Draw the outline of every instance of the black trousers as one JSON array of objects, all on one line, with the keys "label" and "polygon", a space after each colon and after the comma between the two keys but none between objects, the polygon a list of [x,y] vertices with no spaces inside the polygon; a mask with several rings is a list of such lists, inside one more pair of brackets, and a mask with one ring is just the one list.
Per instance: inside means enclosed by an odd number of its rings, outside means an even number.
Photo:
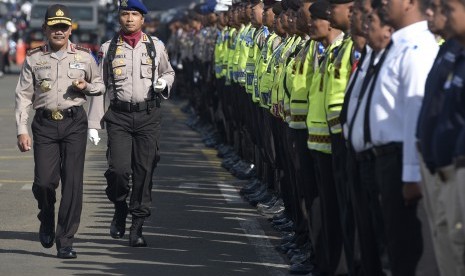
[{"label": "black trousers", "polygon": [[74,107],[72,117],[66,117],[60,121],[55,121],[45,117],[42,110],[37,110],[32,123],[32,129],[34,144],[34,181],[32,189],[40,210],[39,219],[44,222],[51,222],[54,217],[54,205],[56,201],[56,190],[61,179],[61,190],[62,196],[58,213],[56,232],[56,244],[57,248],[72,246],[75,234],[79,227],[82,208],[83,188],[83,177],[88,125],[86,113],[82,107]]},{"label": "black trousers", "polygon": [[367,158],[357,158],[355,153],[351,149],[347,153],[347,168],[349,185],[351,190],[355,221],[358,234],[361,258],[362,275],[371,276],[383,276],[381,258],[385,251],[385,242],[384,225],[379,198],[380,195],[376,180],[374,156]]},{"label": "black trousers", "polygon": [[417,266],[422,254],[423,247],[421,223],[417,216],[417,204],[410,206],[405,206],[402,191],[403,185],[402,178],[402,148],[399,148],[397,151],[379,156],[375,157],[376,180],[381,197],[381,208],[384,220],[384,224],[386,232],[386,239],[387,249],[393,276],[414,276]]},{"label": "black trousers", "polygon": [[347,172],[347,152],[345,142],[345,140],[341,134],[331,134],[331,141],[333,169],[334,181],[337,194],[337,199],[339,207],[339,212],[341,221],[344,249],[349,275],[355,275],[355,222],[352,203],[352,196],[349,187]]},{"label": "black trousers", "polygon": [[147,217],[151,215],[150,208],[152,199],[151,194],[153,184],[152,175],[159,159],[158,150],[158,144],[162,115],[160,108],[154,108],[151,112],[143,111],[129,113],[117,111],[110,108],[105,114],[104,119],[106,123],[108,136],[108,147],[107,158],[109,167],[105,174],[107,181],[106,193],[110,201],[114,203],[125,201],[130,191],[129,180],[132,175],[132,191],[129,204],[129,210],[133,217]]},{"label": "black trousers", "polygon": [[296,233],[307,238],[309,238],[310,213],[314,200],[318,195],[318,191],[315,176],[314,166],[310,151],[307,146],[307,141],[308,133],[307,129],[294,129],[287,126],[287,148],[288,156],[291,166],[289,166],[293,171],[293,175],[292,179],[294,180],[293,186],[294,190],[293,194],[294,198],[293,202],[296,213]]},{"label": "black trousers", "polygon": [[321,272],[325,275],[334,275],[340,260],[342,249],[343,238],[337,197],[337,193],[333,176],[332,155],[313,150],[311,150],[312,159],[314,160],[316,180],[318,185],[318,191],[321,209],[322,229],[321,237],[318,239],[318,243],[316,246],[316,251],[317,261]]}]

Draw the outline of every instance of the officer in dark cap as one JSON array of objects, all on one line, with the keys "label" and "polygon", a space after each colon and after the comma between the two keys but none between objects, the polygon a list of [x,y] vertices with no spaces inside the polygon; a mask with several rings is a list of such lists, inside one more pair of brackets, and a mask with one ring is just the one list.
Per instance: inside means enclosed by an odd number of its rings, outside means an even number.
[{"label": "officer in dark cap", "polygon": [[[32,124],[32,132],[34,140],[34,159],[35,163],[33,193],[38,202],[40,226],[39,236],[42,247],[51,248],[56,240],[58,258],[76,258],[76,253],[73,248],[74,236],[79,226],[82,207],[83,177],[86,144],[87,118],[83,105],[86,101],[86,96],[100,95],[105,89],[95,60],[88,49],[72,44],[69,40],[72,22],[68,8],[63,5],[52,5],[47,8],[43,29],[47,40],[45,45],[28,51],[16,90],[16,115],[18,147],[23,152],[31,150],[32,140],[28,133],[28,120],[31,107],[35,108],[35,115]],[[55,235],[55,214],[56,190],[61,180],[62,194]]]},{"label": "officer in dark cap", "polygon": [[[110,236],[116,239],[124,237],[126,217],[129,211],[132,216],[132,224],[129,237],[129,245],[133,247],[143,247],[147,245],[142,233],[142,227],[146,218],[150,216],[152,180],[153,173],[159,158],[158,152],[160,128],[162,113],[160,107],[161,98],[167,99],[174,79],[174,72],[171,67],[165,47],[161,41],[142,32],[142,28],[147,10],[143,4],[137,0],[120,0],[119,19],[121,30],[112,40],[103,44],[99,52],[100,68],[107,88],[106,101],[101,97],[94,99],[89,108],[89,139],[96,144],[99,138],[97,129],[101,129],[105,123],[108,136],[108,161],[109,167],[105,174],[107,181],[106,194],[115,207],[115,213],[110,228]],[[128,207],[126,200],[130,190],[129,182],[132,178],[132,192]],[[104,102],[111,102],[110,107],[105,113]]]}]

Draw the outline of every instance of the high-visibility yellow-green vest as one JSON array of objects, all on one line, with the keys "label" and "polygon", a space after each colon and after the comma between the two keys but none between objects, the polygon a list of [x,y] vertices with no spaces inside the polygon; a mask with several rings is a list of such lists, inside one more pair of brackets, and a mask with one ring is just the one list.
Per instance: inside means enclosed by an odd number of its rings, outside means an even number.
[{"label": "high-visibility yellow-green vest", "polygon": [[237,33],[237,29],[233,28],[232,27],[229,33],[227,54],[225,54],[225,60],[223,61],[226,67],[225,69],[226,85],[231,85],[231,84],[233,80],[232,61],[234,56],[236,44]]},{"label": "high-visibility yellow-green vest", "polygon": [[[281,62],[277,69],[275,80],[276,80],[273,85],[272,90],[272,96],[275,92],[277,96],[279,114],[284,121],[286,117],[284,107],[284,99],[285,95],[284,86],[285,71],[288,63],[288,57],[294,52],[296,48],[300,43],[302,39],[300,36],[296,36],[293,42],[290,46],[284,53],[281,58]],[[276,92],[273,91],[276,90]]]},{"label": "high-visibility yellow-green vest", "polygon": [[228,86],[230,84],[230,80],[228,70],[228,63],[229,57],[231,50],[230,50],[233,38],[237,30],[234,28],[230,28],[226,31],[225,36],[225,40],[224,44],[225,44],[224,50],[224,54],[223,54],[221,63],[222,65],[221,72],[220,76],[225,77],[225,82]]},{"label": "high-visibility yellow-green vest", "polygon": [[259,81],[262,76],[263,72],[266,68],[267,60],[271,57],[272,41],[277,35],[273,33],[269,33],[268,28],[263,32],[266,36],[263,47],[261,47],[260,51],[256,55],[255,64],[252,83],[252,101],[258,104],[263,107],[261,101],[260,94]]},{"label": "high-visibility yellow-green vest", "polygon": [[318,71],[314,73],[311,83],[309,94],[309,108],[307,116],[307,126],[309,135],[307,143],[309,149],[318,151],[331,154],[331,143],[329,130],[326,119],[325,102],[325,88],[327,85],[327,79],[328,69],[331,63],[334,54],[333,50],[341,45],[342,41],[342,37],[337,39],[325,50],[323,60],[320,65]]},{"label": "high-visibility yellow-green vest", "polygon": [[270,76],[271,80],[270,95],[271,101],[271,105],[270,112],[275,116],[280,116],[279,105],[278,85],[281,69],[284,63],[283,57],[288,50],[292,46],[295,41],[297,37],[295,36],[290,36],[285,39],[284,44],[279,54],[276,58],[274,65],[274,70],[272,71],[273,75]]},{"label": "high-visibility yellow-green vest", "polygon": [[353,41],[349,35],[348,37],[344,39],[339,47],[333,62],[329,65],[327,74],[328,84],[325,89],[326,100],[325,104],[327,116],[327,122],[331,133],[334,134],[341,133],[342,129],[339,119],[340,111],[341,111],[344,100],[345,91],[349,80],[352,68]]},{"label": "high-visibility yellow-green vest", "polygon": [[230,65],[232,73],[232,81],[236,82],[237,84],[238,80],[238,66],[242,48],[242,40],[243,42],[245,36],[245,32],[250,28],[250,25],[245,26],[243,24],[237,34],[235,41],[235,47],[232,60]]},{"label": "high-visibility yellow-green vest", "polygon": [[[273,81],[272,77],[274,74],[275,65],[280,54],[285,44],[285,40],[281,40],[283,39],[275,33],[271,34],[267,44],[267,53],[264,57],[259,67],[262,73],[257,73],[256,83],[256,87],[253,89],[258,89],[260,96],[260,106],[264,108],[271,109],[271,89]],[[275,43],[278,43],[274,49]]]},{"label": "high-visibility yellow-green vest", "polygon": [[218,36],[216,42],[214,50],[215,73],[215,78],[221,78],[222,76],[223,61],[226,50],[225,48],[227,47],[226,40],[226,34],[228,30],[228,27],[226,27],[220,31]]},{"label": "high-visibility yellow-green vest", "polygon": [[295,89],[296,85],[296,67],[297,63],[302,62],[305,58],[305,51],[310,41],[309,39],[302,39],[299,43],[295,48],[287,59],[288,63],[284,69],[283,73],[283,81],[281,84],[283,92],[283,119],[289,124],[291,120],[291,114],[290,110],[291,108],[290,101],[291,95]]},{"label": "high-visibility yellow-green vest", "polygon": [[295,57],[295,65],[293,69],[294,76],[294,86],[289,100],[290,102],[290,114],[289,127],[296,129],[307,129],[306,120],[308,109],[308,96],[314,72],[318,70],[318,59],[320,52],[319,52],[322,47],[320,43],[311,40],[301,52]]},{"label": "high-visibility yellow-green vest", "polygon": [[253,39],[253,48],[249,49],[245,72],[246,76],[246,80],[245,87],[247,93],[252,94],[252,100],[255,102],[253,94],[254,90],[254,80],[256,64],[257,60],[260,58],[260,54],[265,42],[266,38],[269,34],[268,30],[266,26],[263,26],[255,32]]},{"label": "high-visibility yellow-green vest", "polygon": [[245,86],[246,82],[246,66],[248,58],[248,55],[251,50],[253,50],[254,45],[254,41],[253,38],[256,30],[257,29],[250,24],[246,27],[246,28],[243,33],[243,38],[241,41],[238,63],[237,68],[237,79],[238,83],[242,86]]}]

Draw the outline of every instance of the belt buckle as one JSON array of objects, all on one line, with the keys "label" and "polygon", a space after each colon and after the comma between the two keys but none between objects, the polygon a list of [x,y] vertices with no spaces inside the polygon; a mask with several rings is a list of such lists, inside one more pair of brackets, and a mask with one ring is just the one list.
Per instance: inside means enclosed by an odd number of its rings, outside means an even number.
[{"label": "belt buckle", "polygon": [[63,120],[64,117],[61,111],[59,110],[54,110],[56,111],[52,111],[51,118],[56,121],[60,121]]},{"label": "belt buckle", "polygon": [[130,112],[139,111],[139,103],[135,102],[137,103],[130,103]]}]

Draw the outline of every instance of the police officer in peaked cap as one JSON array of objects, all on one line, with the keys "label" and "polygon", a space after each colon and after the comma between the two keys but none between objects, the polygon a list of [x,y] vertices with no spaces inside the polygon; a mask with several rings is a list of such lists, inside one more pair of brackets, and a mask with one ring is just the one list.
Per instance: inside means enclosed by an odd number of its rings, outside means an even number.
[{"label": "police officer in peaked cap", "polygon": [[[40,225],[39,236],[42,247],[51,248],[56,240],[58,258],[76,258],[76,253],[73,248],[74,236],[79,226],[82,207],[83,187],[83,176],[86,145],[86,136],[88,124],[86,113],[82,106],[86,101],[86,96],[101,95],[105,89],[95,60],[88,49],[72,44],[69,40],[72,22],[68,8],[63,5],[50,5],[46,12],[43,30],[47,39],[44,46],[38,47],[29,51],[25,60],[16,89],[16,119],[18,147],[23,153],[33,149],[35,165],[32,191],[38,203]],[[61,180],[62,196],[58,213],[58,218],[55,233],[55,214],[56,190]],[[33,145],[27,126],[31,107],[36,111],[32,123]]]}]

